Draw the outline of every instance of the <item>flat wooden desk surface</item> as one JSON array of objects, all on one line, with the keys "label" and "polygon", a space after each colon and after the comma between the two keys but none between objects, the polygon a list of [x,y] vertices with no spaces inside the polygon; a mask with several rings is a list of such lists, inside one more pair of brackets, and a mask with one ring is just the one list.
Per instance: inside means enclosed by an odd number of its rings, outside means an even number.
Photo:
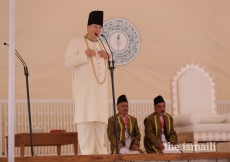
[{"label": "flat wooden desk surface", "polygon": [[[33,145],[36,146],[47,146],[60,145],[64,145],[78,143],[78,133],[76,132],[60,132],[56,133],[32,133]],[[29,146],[30,146],[30,133],[22,133],[18,134],[15,134],[15,147],[19,147],[20,145]]]}]

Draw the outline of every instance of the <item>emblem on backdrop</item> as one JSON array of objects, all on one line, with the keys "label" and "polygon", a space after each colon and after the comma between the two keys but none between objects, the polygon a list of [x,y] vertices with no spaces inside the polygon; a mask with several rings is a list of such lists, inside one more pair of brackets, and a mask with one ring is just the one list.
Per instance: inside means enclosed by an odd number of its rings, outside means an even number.
[{"label": "emblem on backdrop", "polygon": [[137,55],[139,51],[140,45],[140,38],[138,32],[134,26],[133,24],[126,20],[121,18],[114,18],[106,21],[103,25],[103,30],[102,32],[108,41],[108,43],[112,51],[114,60],[115,61],[115,65],[123,65],[128,63],[132,61]]}]

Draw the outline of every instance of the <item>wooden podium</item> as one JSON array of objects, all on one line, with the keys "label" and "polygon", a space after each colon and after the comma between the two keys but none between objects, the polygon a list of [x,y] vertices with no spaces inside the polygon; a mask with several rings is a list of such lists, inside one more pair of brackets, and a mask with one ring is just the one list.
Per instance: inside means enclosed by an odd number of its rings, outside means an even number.
[{"label": "wooden podium", "polygon": [[[61,154],[61,145],[64,145],[73,144],[74,150],[74,155],[77,155],[78,153],[78,133],[76,132],[60,132],[56,133],[33,133],[32,136],[33,142],[33,146],[57,146],[57,155],[60,156]],[[24,157],[24,150],[25,146],[30,146],[30,134],[28,133],[22,133],[18,134],[15,134],[15,147],[20,147],[20,153],[21,157]],[[8,152],[8,136],[6,136],[6,146]]]}]

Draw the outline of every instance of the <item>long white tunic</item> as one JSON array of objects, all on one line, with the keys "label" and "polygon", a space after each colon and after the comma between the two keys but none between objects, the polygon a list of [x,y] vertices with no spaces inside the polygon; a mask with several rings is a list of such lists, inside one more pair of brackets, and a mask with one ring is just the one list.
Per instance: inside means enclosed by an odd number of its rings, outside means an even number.
[{"label": "long white tunic", "polygon": [[[84,37],[80,37],[71,40],[68,46],[67,51],[65,57],[65,67],[72,67],[72,89],[74,101],[75,103],[74,122],[77,123],[96,121],[103,122],[107,124],[108,122],[108,91],[107,82],[108,76],[107,61],[99,57],[97,53],[98,50],[104,50],[102,45],[99,45],[99,41],[95,42],[91,41],[88,38],[87,41],[90,48],[96,50],[96,56],[92,57],[93,63],[91,61],[87,56],[85,52],[87,48]],[[106,78],[104,84],[99,84],[96,79],[97,76],[99,82],[103,82],[105,76]],[[95,70],[95,75],[94,73],[93,66]]]}]

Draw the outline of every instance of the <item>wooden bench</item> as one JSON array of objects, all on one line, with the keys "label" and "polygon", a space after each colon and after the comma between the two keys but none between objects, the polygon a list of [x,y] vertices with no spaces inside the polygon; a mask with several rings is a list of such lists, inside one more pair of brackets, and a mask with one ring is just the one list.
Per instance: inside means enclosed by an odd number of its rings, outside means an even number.
[{"label": "wooden bench", "polygon": [[[32,136],[33,142],[33,146],[57,146],[57,155],[60,156],[61,154],[61,145],[64,145],[73,144],[74,148],[74,155],[77,155],[78,153],[78,133],[76,132],[61,132],[57,133],[33,133]],[[15,134],[15,147],[20,147],[20,153],[21,157],[24,157],[24,152],[25,146],[30,146],[30,133],[21,133],[19,134]],[[8,151],[8,136],[6,136],[6,147]]]}]

